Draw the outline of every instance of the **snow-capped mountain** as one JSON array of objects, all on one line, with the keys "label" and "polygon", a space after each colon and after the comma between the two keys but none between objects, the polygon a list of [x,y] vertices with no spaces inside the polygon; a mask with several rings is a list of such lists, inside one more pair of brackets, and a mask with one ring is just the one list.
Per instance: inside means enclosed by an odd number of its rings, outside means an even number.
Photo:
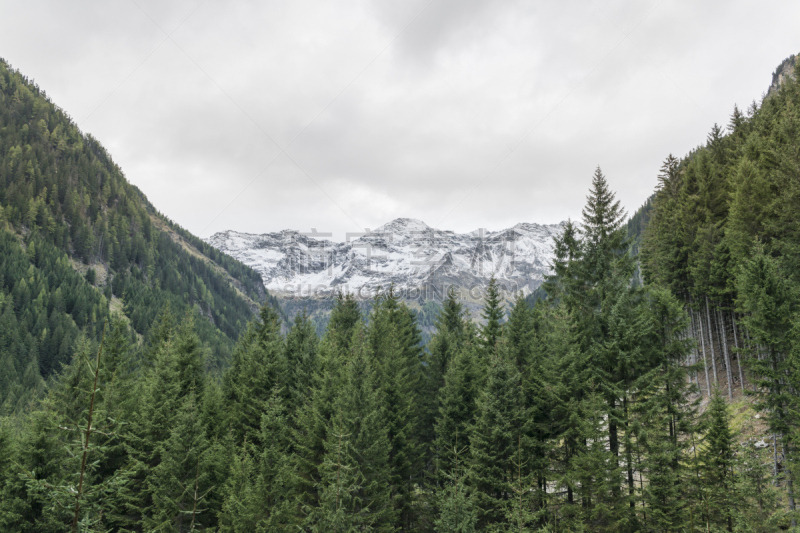
[{"label": "snow-capped mountain", "polygon": [[386,289],[393,282],[396,292],[413,299],[439,293],[453,284],[478,299],[489,278],[494,275],[509,295],[519,291],[528,294],[538,287],[549,270],[553,254],[553,238],[563,230],[563,224],[545,225],[522,223],[501,231],[477,230],[463,235],[433,228],[418,220],[400,217],[368,233],[347,234],[346,242],[338,243],[323,239],[320,233],[304,233],[292,230],[258,235],[230,231],[219,232],[207,239],[208,243],[253,268],[261,274],[267,289],[277,296],[326,296],[339,290],[367,297],[380,287]]}]

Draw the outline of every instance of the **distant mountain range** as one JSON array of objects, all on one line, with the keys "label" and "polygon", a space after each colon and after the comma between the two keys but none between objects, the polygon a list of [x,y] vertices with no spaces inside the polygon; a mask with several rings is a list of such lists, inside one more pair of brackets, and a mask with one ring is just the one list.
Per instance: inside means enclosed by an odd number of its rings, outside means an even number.
[{"label": "distant mountain range", "polygon": [[219,232],[207,239],[209,244],[249,266],[261,274],[266,288],[277,297],[326,297],[340,290],[368,298],[380,287],[385,289],[391,284],[406,298],[415,299],[436,296],[449,285],[461,288],[466,299],[481,299],[483,289],[493,274],[509,295],[520,291],[527,295],[536,289],[549,271],[553,255],[553,238],[563,230],[564,223],[547,225],[520,223],[508,229],[497,231],[477,230],[464,234],[433,228],[418,219],[398,218],[368,233],[349,234],[346,242],[339,243],[321,238],[321,234],[307,233],[291,230],[258,235],[229,231]]}]

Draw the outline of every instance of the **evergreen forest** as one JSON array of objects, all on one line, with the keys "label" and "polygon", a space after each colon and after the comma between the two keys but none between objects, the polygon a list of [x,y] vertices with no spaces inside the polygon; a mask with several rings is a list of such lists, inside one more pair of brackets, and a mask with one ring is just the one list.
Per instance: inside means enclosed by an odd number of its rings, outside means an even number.
[{"label": "evergreen forest", "polygon": [[209,247],[159,214],[122,174],[103,149],[19,73],[0,62],[0,323],[0,530],[12,532],[380,532],[769,532],[798,529],[794,487],[800,468],[800,81],[790,78],[744,113],[734,108],[727,127],[714,126],[703,145],[682,158],[666,157],[653,196],[629,220],[599,167],[593,174],[580,220],[570,221],[556,241],[552,273],[535,296],[506,303],[494,278],[487,287],[481,322],[472,321],[457,290],[450,291],[438,310],[415,311],[388,287],[367,304],[339,293],[323,326],[300,310],[291,319],[263,289],[258,273]]},{"label": "evergreen forest", "polygon": [[0,369],[0,415],[13,413],[36,396],[44,382],[73,360],[78,339],[83,336],[98,342],[104,324],[115,310],[129,321],[131,336],[148,337],[151,326],[160,310],[167,305],[178,314],[191,309],[198,335],[210,355],[207,364],[217,370],[227,361],[238,337],[268,297],[257,272],[213,248],[159,214],[138,189],[131,185],[103,147],[91,136],[82,134],[69,116],[49,100],[43,91],[0,59]]}]

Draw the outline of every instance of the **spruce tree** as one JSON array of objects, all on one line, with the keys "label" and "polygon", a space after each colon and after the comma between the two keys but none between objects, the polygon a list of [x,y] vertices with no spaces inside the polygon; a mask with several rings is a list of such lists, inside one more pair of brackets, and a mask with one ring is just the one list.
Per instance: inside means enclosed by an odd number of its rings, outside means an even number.
[{"label": "spruce tree", "polygon": [[181,400],[171,424],[170,436],[158,445],[159,461],[148,474],[146,481],[147,492],[152,502],[152,507],[144,517],[143,524],[146,529],[182,532],[204,529],[214,517],[210,513],[205,500],[213,488],[208,481],[206,458],[208,445],[195,391],[191,390]]},{"label": "spruce tree", "polygon": [[517,455],[517,449],[522,430],[522,422],[525,418],[520,375],[510,358],[507,348],[504,344],[490,362],[485,387],[478,397],[475,422],[470,432],[469,485],[475,491],[476,503],[479,509],[479,528],[486,528],[503,522],[512,490],[512,482],[515,471],[513,460]]},{"label": "spruce tree", "polygon": [[319,341],[313,324],[309,319],[305,311],[304,311],[296,315],[294,323],[288,333],[286,339],[287,384],[289,401],[288,411],[293,414],[310,397],[313,375],[316,370],[317,360],[317,353]]},{"label": "spruce tree", "polygon": [[334,413],[334,403],[338,393],[343,387],[344,376],[343,371],[352,356],[351,349],[356,331],[362,331],[363,325],[358,304],[352,296],[339,293],[336,298],[324,337],[319,344],[316,367],[311,377],[310,397],[297,411],[295,425],[291,433],[293,470],[292,487],[301,506],[312,509],[319,505],[319,484],[330,420]]},{"label": "spruce tree", "polygon": [[245,436],[252,442],[258,443],[260,439],[259,422],[266,403],[275,388],[280,389],[282,394],[288,398],[287,381],[287,366],[284,340],[280,333],[280,317],[276,310],[268,303],[261,308],[259,322],[250,326],[234,352],[232,364],[224,379],[224,390],[228,407],[228,423],[235,435],[237,444],[243,443]]},{"label": "spruce tree", "polygon": [[412,507],[414,484],[421,483],[425,448],[420,433],[420,424],[425,411],[422,403],[424,382],[422,373],[423,369],[419,332],[407,307],[399,301],[391,286],[387,293],[376,297],[370,317],[369,332],[370,353],[376,373],[377,385],[383,404],[384,414],[391,446],[390,461],[392,468],[392,489],[397,496],[395,503],[399,511],[400,526],[406,530],[415,528]]},{"label": "spruce tree", "polygon": [[735,487],[733,475],[733,437],[731,433],[727,404],[718,388],[715,387],[706,414],[706,422],[707,429],[704,439],[705,447],[701,453],[701,458],[704,468],[704,482],[706,486],[706,517],[709,523],[718,527],[733,531],[733,516],[730,504],[736,499],[732,493]]},{"label": "spruce tree", "polygon": [[289,427],[280,390],[275,389],[266,405],[261,420],[261,447],[245,441],[233,461],[232,471],[224,486],[225,497],[220,518],[221,531],[235,532],[256,531],[284,531],[295,530],[298,515],[294,496],[289,489],[291,485],[291,473]]},{"label": "spruce tree", "polygon": [[329,422],[318,490],[320,496],[319,507],[308,509],[307,523],[313,531],[352,531],[357,530],[394,531],[398,513],[392,500],[399,495],[392,489],[391,474],[391,445],[376,382],[376,377],[371,367],[366,336],[361,328],[357,328],[352,343],[352,354],[344,372],[343,388],[339,392],[334,404],[334,414]]},{"label": "spruce tree", "polygon": [[581,243],[582,253],[577,265],[578,276],[581,286],[576,294],[582,301],[574,310],[578,348],[588,354],[592,376],[605,397],[608,421],[609,445],[612,454],[620,456],[619,425],[625,423],[620,408],[621,386],[626,380],[631,362],[626,360],[623,347],[611,341],[614,337],[614,319],[621,306],[627,307],[632,289],[630,282],[633,272],[633,262],[627,251],[626,231],[623,225],[625,214],[598,166],[593,178],[592,185],[583,214]]},{"label": "spruce tree", "polygon": [[526,367],[532,363],[533,351],[532,345],[534,333],[532,319],[533,321],[532,311],[529,307],[522,293],[519,293],[511,310],[508,321],[505,326],[504,331],[508,349],[513,363],[519,372],[523,372]]},{"label": "spruce tree", "polygon": [[188,317],[177,330],[164,328],[155,348],[153,369],[144,377],[134,390],[139,402],[124,435],[124,442],[128,457],[127,471],[132,479],[132,484],[121,497],[127,519],[133,523],[182,527],[192,523],[184,520],[186,500],[161,501],[160,497],[179,498],[178,490],[187,490],[190,479],[195,480],[197,473],[197,463],[207,446],[200,410],[205,377],[203,360],[204,355],[195,335],[193,321]]},{"label": "spruce tree", "polygon": [[258,490],[258,462],[252,457],[250,447],[244,445],[239,452],[233,457],[229,475],[222,490],[226,494],[219,522],[219,530],[224,533],[244,533],[257,532],[262,526],[265,512],[262,497]]},{"label": "spruce tree", "polygon": [[[791,444],[791,435],[796,424],[795,416],[798,399],[795,388],[799,383],[797,371],[797,353],[793,345],[793,324],[796,319],[799,299],[796,289],[790,281],[781,261],[768,255],[760,245],[755,250],[752,258],[742,263],[737,279],[738,298],[737,305],[744,314],[742,322],[755,344],[764,348],[763,357],[752,357],[747,360],[752,372],[757,378],[757,385],[760,389],[756,406],[769,413],[767,420],[771,431],[781,439],[781,445],[791,462],[797,455]],[[785,471],[789,509],[794,513],[795,505],[793,485],[794,477],[791,468]],[[787,375],[792,378],[787,382]]]},{"label": "spruce tree", "polygon": [[484,360],[488,361],[502,332],[503,324],[504,309],[500,292],[497,281],[494,276],[492,276],[487,287],[484,306],[482,313],[482,318],[486,321],[480,330],[481,334],[480,341],[482,348]]},{"label": "spruce tree", "polygon": [[425,388],[422,398],[425,408],[422,413],[421,428],[423,435],[423,440],[428,446],[430,451],[428,461],[435,464],[437,453],[435,426],[439,411],[447,372],[458,353],[474,341],[473,326],[469,321],[466,310],[458,299],[456,291],[451,287],[435,324],[435,331],[428,345],[428,353],[426,359],[426,371],[424,380]]},{"label": "spruce tree", "polygon": [[[780,511],[782,490],[771,481],[773,475],[770,458],[771,449],[760,449],[756,445],[759,439],[751,436],[745,441],[734,447],[734,479],[735,487],[732,493],[731,511],[735,526],[742,531],[746,528],[754,533],[765,533],[780,529],[780,523],[786,518]],[[751,426],[741,433],[752,435],[756,433]]]},{"label": "spruce tree", "polygon": [[445,476],[446,481],[442,487],[437,490],[439,514],[434,523],[436,532],[447,532],[470,533],[477,531],[478,510],[475,504],[475,498],[466,483],[466,469],[464,465],[464,452],[469,448],[465,447],[459,448],[459,442],[456,438],[451,449],[445,452],[450,458],[454,469]]},{"label": "spruce tree", "polygon": [[576,273],[573,268],[577,263],[580,252],[580,241],[578,229],[571,219],[568,219],[561,234],[554,237],[554,258],[552,266],[552,273],[546,276],[542,286],[552,304],[572,292],[572,284],[575,280]]},{"label": "spruce tree", "polygon": [[[458,298],[457,291],[451,286],[435,324],[435,330],[428,345],[429,353],[426,360],[429,396],[435,399],[439,391],[444,384],[444,377],[456,353],[468,342],[473,342],[472,324],[469,317],[468,312]],[[433,405],[435,409],[435,400],[432,400]]]},{"label": "spruce tree", "polygon": [[592,530],[614,532],[628,530],[630,516],[623,512],[624,502],[619,502],[619,491],[622,477],[621,466],[617,458],[607,446],[606,431],[603,412],[604,402],[601,395],[590,389],[582,401],[576,402],[571,415],[576,419],[572,422],[574,434],[569,437],[575,448],[567,468],[565,482],[573,489],[575,501],[568,508],[563,519],[575,529],[576,524],[591,525]]},{"label": "spruce tree", "polygon": [[[435,424],[436,439],[433,446],[434,452],[434,466],[439,484],[445,483],[455,475],[455,459],[450,453],[458,440],[459,448],[468,446],[470,426],[474,423],[476,414],[476,402],[484,380],[478,360],[477,348],[469,344],[456,354],[454,359],[449,366],[445,378],[445,384],[440,393],[438,413]],[[462,456],[462,461],[468,457],[468,448]]]}]

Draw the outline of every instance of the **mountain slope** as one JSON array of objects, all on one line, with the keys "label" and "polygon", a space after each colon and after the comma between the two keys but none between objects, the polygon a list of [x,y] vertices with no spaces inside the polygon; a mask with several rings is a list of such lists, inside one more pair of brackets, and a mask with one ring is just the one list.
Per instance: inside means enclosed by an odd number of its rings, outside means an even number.
[{"label": "mountain slope", "polygon": [[413,299],[428,296],[451,285],[467,290],[484,286],[493,274],[509,292],[523,291],[526,295],[536,289],[549,269],[553,239],[562,229],[562,224],[546,225],[521,223],[509,229],[493,232],[478,230],[465,234],[431,228],[421,221],[400,217],[367,234],[359,234],[343,243],[335,243],[292,230],[256,235],[228,231],[217,233],[208,239],[208,243],[238,259],[261,273],[266,287],[274,294],[284,296],[325,296],[339,290],[365,296],[373,294],[378,287],[386,288],[392,283],[401,294]]},{"label": "mountain slope", "polygon": [[[760,102],[753,101],[745,113],[734,107],[727,128],[713,127],[704,144],[680,159],[670,157],[661,169],[656,193],[633,217],[628,225],[633,237],[640,242],[640,258],[644,281],[668,287],[682,301],[693,320],[690,334],[698,343],[690,361],[704,366],[695,381],[706,395],[711,395],[712,383],[718,382],[730,398],[745,391],[749,382],[747,367],[758,364],[767,342],[760,339],[756,350],[750,342],[764,333],[749,326],[763,309],[757,306],[751,294],[753,278],[745,276],[745,267],[752,266],[754,258],[769,256],[787,287],[796,287],[800,281],[798,209],[800,205],[800,141],[800,81],[796,78],[797,56],[792,55],[781,63],[774,72],[771,85]],[[792,315],[791,305],[775,316],[783,320]],[[778,322],[774,317],[767,321],[775,327]],[[793,288],[789,293],[794,299],[797,293]]]},{"label": "mountain slope", "polygon": [[136,187],[130,184],[105,150],[94,138],[79,131],[74,122],[37,87],[0,59],[0,250],[3,256],[0,265],[0,321],[17,326],[16,332],[0,334],[0,363],[9,370],[0,386],[0,402],[17,375],[20,380],[35,360],[40,376],[46,378],[70,359],[75,340],[82,332],[97,340],[111,304],[123,310],[136,334],[146,336],[156,316],[166,304],[176,313],[192,312],[202,318],[196,321],[201,339],[209,348],[214,364],[221,364],[258,305],[268,297],[258,273],[200,240],[159,213]]}]

